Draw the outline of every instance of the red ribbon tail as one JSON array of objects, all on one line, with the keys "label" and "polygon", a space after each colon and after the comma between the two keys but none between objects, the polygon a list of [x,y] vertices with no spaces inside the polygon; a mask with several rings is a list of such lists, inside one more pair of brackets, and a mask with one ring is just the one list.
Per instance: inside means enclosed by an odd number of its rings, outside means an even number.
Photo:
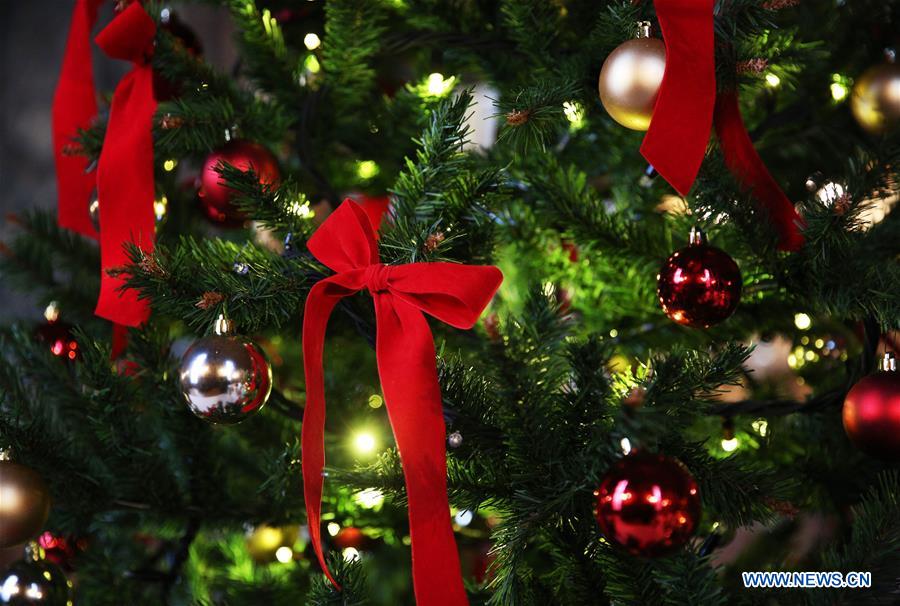
[{"label": "red ribbon tail", "polygon": [[151,50],[156,28],[155,23],[140,3],[133,3],[97,36],[97,43],[109,56],[133,61],[134,67],[119,83],[114,93],[106,135],[98,166],[98,193],[101,200],[101,292],[95,312],[98,316],[126,326],[139,326],[150,316],[148,302],[139,298],[135,290],[123,290],[125,282],[121,275],[109,275],[109,269],[117,270],[130,262],[125,245],[131,242],[147,253],[152,252],[155,238],[155,217],[153,205],[155,196],[152,125],[157,103],[153,95],[153,71],[146,61],[145,53]]},{"label": "red ribbon tail", "polygon": [[306,384],[306,398],[301,431],[301,461],[306,509],[311,542],[323,572],[335,587],[341,589],[329,570],[324,557],[321,539],[321,504],[325,458],[324,442],[325,404],[323,365],[323,353],[327,323],[333,309],[342,295],[328,292],[330,282],[326,279],[315,284],[310,291],[305,304],[302,343]]},{"label": "red ribbon tail", "polygon": [[666,60],[665,71],[650,126],[641,147],[641,152],[650,164],[682,195],[688,195],[703,161],[711,132],[716,92],[714,52],[713,0],[655,0],[654,4],[666,45]]},{"label": "red ribbon tail", "polygon": [[736,91],[729,91],[719,95],[716,103],[715,124],[717,133],[726,164],[743,188],[751,193],[757,202],[758,208],[765,213],[778,235],[779,242],[778,249],[785,251],[795,251],[802,247],[804,240],[801,229],[804,223],[791,202],[771,175],[755,149],[744,124],[741,114]]},{"label": "red ribbon tail", "polygon": [[403,467],[408,499],[413,575],[416,603],[420,606],[465,606],[468,602],[462,580],[457,549],[452,529],[446,482],[446,432],[442,409],[432,334],[421,311],[391,294],[375,294],[377,326],[376,351],[380,378],[387,408]]},{"label": "red ribbon tail", "polygon": [[96,184],[96,175],[87,174],[88,158],[66,152],[66,148],[72,144],[78,130],[88,128],[97,113],[97,104],[93,76],[90,35],[97,18],[98,7],[102,0],[77,0],[73,12],[59,79],[54,96],[52,110],[52,132],[58,194],[58,221],[61,226],[93,238],[98,237],[88,213],[89,198]]}]

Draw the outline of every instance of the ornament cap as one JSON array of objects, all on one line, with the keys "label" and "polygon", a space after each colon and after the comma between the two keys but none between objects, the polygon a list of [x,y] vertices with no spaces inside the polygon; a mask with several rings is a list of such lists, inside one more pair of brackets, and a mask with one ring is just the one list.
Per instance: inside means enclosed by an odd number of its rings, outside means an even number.
[{"label": "ornament cap", "polygon": [[694,246],[705,245],[707,244],[708,239],[705,233],[701,229],[696,227],[692,227],[688,238],[689,244]]},{"label": "ornament cap", "polygon": [[235,332],[234,322],[226,317],[224,314],[220,314],[216,320],[213,329],[215,334],[221,336],[229,335]]},{"label": "ornament cap", "polygon": [[651,21],[637,21],[636,27],[637,25],[636,38],[650,38],[651,36],[650,30],[651,30]]},{"label": "ornament cap", "polygon": [[883,357],[879,361],[879,370],[886,372],[897,372],[897,362],[894,354],[890,352],[886,352]]}]

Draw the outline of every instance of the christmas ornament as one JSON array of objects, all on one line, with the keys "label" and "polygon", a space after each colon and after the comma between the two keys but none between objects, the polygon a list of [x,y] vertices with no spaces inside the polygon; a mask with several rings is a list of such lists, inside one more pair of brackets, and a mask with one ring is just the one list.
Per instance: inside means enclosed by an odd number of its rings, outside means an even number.
[{"label": "christmas ornament", "polygon": [[447,440],[449,447],[454,449],[458,448],[462,445],[463,441],[463,437],[461,433],[456,430],[449,435]]},{"label": "christmas ornament", "polygon": [[654,108],[665,71],[666,51],[664,43],[658,39],[650,37],[650,22],[644,21],[638,23],[637,37],[618,46],[605,60],[600,73],[598,86],[600,99],[604,107],[613,119],[621,125],[631,129],[644,131],[649,128]]},{"label": "christmas ornament", "polygon": [[72,585],[60,568],[43,558],[41,548],[36,544],[32,544],[27,547],[24,559],[13,563],[10,568],[0,575],[0,605],[21,606],[39,605],[44,606],[68,606],[72,604]]},{"label": "christmas ornament", "polygon": [[302,427],[301,447],[305,502],[312,545],[323,570],[334,585],[338,587],[325,561],[321,538],[321,500],[323,487],[325,406],[323,364],[324,341],[328,318],[337,302],[364,289],[372,295],[375,304],[377,365],[386,407],[392,419],[392,427],[405,472],[412,547],[413,584],[417,603],[459,606],[467,603],[449,512],[446,483],[446,432],[436,371],[433,338],[424,313],[458,328],[470,329],[501,284],[502,275],[497,268],[446,263],[416,263],[401,265],[381,264],[374,229],[364,210],[351,200],[344,201],[313,234],[306,244],[313,256],[336,273],[314,284],[306,300],[303,322],[303,356],[307,398]]},{"label": "christmas ornament", "polygon": [[857,80],[853,88],[851,98],[851,109],[856,120],[863,129],[874,135],[882,134],[893,128],[900,120],[900,65],[893,63],[885,63],[870,68]]},{"label": "christmas ornament", "polygon": [[0,458],[0,549],[20,544],[36,536],[41,532],[49,514],[50,504],[50,494],[42,477],[32,469],[4,458]]},{"label": "christmas ornament", "polygon": [[665,261],[657,277],[659,301],[665,314],[675,322],[693,327],[707,328],[728,318],[735,310],[740,300],[742,281],[738,266],[724,251],[707,245],[705,234],[697,229],[692,229],[688,246],[677,251]]},{"label": "christmas ornament", "polygon": [[239,423],[260,409],[266,403],[272,388],[272,371],[264,353],[257,344],[245,337],[235,335],[232,323],[223,316],[218,317],[213,335],[196,340],[185,353],[181,361],[179,370],[181,391],[192,412],[199,417],[214,423],[229,424]]},{"label": "christmas ornament", "polygon": [[854,385],[845,398],[843,409],[843,422],[846,433],[855,446],[861,450],[875,457],[888,460],[900,460],[900,374],[897,370],[896,360],[892,354],[886,354],[880,363],[880,371],[866,377]]},{"label": "christmas ornament", "polygon": [[79,357],[80,353],[78,344],[72,336],[71,331],[71,326],[59,319],[59,306],[54,300],[46,308],[44,312],[46,323],[39,325],[35,330],[35,335],[38,340],[48,345],[50,350],[54,355],[69,361],[74,361]]},{"label": "christmas ornament", "polygon": [[274,185],[281,179],[276,157],[267,149],[258,143],[242,140],[233,140],[207,156],[200,177],[200,188],[198,193],[202,209],[208,218],[213,222],[230,226],[239,224],[244,220],[244,216],[232,203],[234,191],[228,187],[215,169],[221,163],[227,163],[243,171],[253,169],[261,184]]},{"label": "christmas ornament", "polygon": [[360,529],[353,527],[347,527],[341,529],[333,538],[334,543],[338,548],[343,549],[351,548],[358,549],[362,548],[366,542],[366,538]]},{"label": "christmas ornament", "polygon": [[607,472],[595,494],[596,498],[595,516],[605,537],[611,542],[624,548],[633,554],[648,557],[660,556],[678,549],[688,541],[698,524],[701,508],[697,484],[685,466],[676,459],[657,454],[634,453],[622,458]]}]

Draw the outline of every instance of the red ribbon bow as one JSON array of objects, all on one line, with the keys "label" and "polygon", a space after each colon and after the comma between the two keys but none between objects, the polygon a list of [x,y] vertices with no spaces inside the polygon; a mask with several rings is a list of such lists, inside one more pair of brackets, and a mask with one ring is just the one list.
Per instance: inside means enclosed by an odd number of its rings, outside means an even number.
[{"label": "red ribbon bow", "polygon": [[59,79],[55,92],[52,109],[52,132],[59,201],[58,208],[58,221],[61,226],[93,238],[98,237],[88,214],[89,197],[97,183],[95,175],[87,174],[88,159],[82,156],[66,153],[66,147],[70,145],[78,130],[88,128],[97,113],[97,104],[93,76],[90,42],[90,33],[96,21],[99,6],[104,0],[76,0]]},{"label": "red ribbon bow", "polygon": [[152,124],[157,103],[153,95],[153,72],[149,63],[157,26],[140,3],[132,3],[113,20],[94,40],[109,57],[133,62],[133,68],[120,81],[113,96],[107,130],[98,166],[98,197],[101,202],[101,290],[95,314],[125,326],[139,326],[150,315],[147,301],[139,299],[136,290],[121,290],[125,282],[122,277],[108,275],[108,270],[121,267],[129,262],[124,244],[131,241],[147,253],[153,250],[155,236],[153,143]]},{"label": "red ribbon bow", "polygon": [[467,604],[451,525],[446,485],[445,427],[435,361],[433,338],[423,311],[456,328],[470,329],[503,281],[498,268],[445,263],[381,264],[373,228],[363,208],[347,199],[318,229],[308,242],[309,251],[321,262],[338,273],[313,285],[306,302],[303,326],[303,348],[307,395],[302,428],[302,470],[310,536],[320,563],[328,578],[337,586],[326,565],[321,544],[320,514],[323,481],[325,401],[322,358],[327,321],[334,307],[341,299],[366,288],[374,298],[376,321],[376,359],[386,405],[404,471],[408,497],[414,590],[419,605],[426,606]]},{"label": "red ribbon bow", "polygon": [[742,120],[735,91],[716,96],[714,42],[714,0],[655,0],[654,4],[666,46],[666,62],[665,71],[650,126],[642,144],[641,152],[651,165],[682,195],[687,195],[694,182],[705,155],[711,127],[714,122],[726,163],[743,188],[752,194],[773,225],[779,236],[779,249],[792,251],[800,248],[804,241],[799,227],[804,223],[793,205],[770,174],[754,148]]}]

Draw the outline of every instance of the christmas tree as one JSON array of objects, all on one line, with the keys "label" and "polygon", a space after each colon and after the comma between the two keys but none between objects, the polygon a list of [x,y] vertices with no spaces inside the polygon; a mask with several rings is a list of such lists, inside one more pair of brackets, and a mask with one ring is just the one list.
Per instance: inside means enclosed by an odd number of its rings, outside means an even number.
[{"label": "christmas tree", "polygon": [[[900,215],[889,211],[900,195],[900,67],[894,61],[900,3],[879,1],[719,0],[312,0],[205,0],[232,16],[240,60],[225,71],[206,62],[202,42],[178,9],[158,2],[76,0],[52,116],[59,194],[58,213],[31,211],[12,218],[20,230],[3,248],[2,274],[46,305],[46,323],[4,326],[0,362],[0,545],[25,558],[0,575],[0,603],[108,605],[413,604],[432,605],[896,604],[900,570],[900,381],[892,353],[900,344]],[[114,92],[94,90],[91,50],[128,67]],[[750,572],[790,573],[754,589]]]}]

